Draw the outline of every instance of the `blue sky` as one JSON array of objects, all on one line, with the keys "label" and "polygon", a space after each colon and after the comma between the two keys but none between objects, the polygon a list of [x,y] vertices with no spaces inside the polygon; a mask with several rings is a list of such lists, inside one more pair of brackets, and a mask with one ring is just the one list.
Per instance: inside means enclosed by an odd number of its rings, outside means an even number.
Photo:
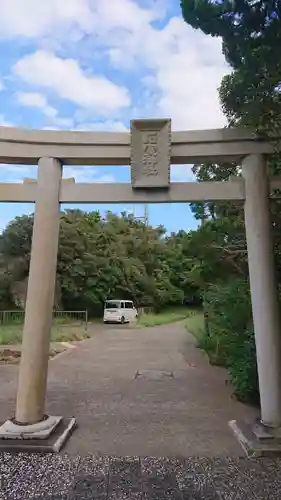
[{"label": "blue sky", "polygon": [[[180,0],[64,0],[1,0],[0,33],[0,125],[26,128],[88,130],[126,131],[132,118],[171,117],[173,130],[184,130],[217,128],[226,125],[220,108],[217,90],[224,74],[229,71],[222,54],[220,40],[206,36],[185,24],[181,17]],[[187,204],[179,205],[149,205],[149,218],[152,225],[162,224],[170,231],[182,228],[186,230],[197,227]],[[130,176],[129,169],[125,167],[64,167],[64,177],[75,177],[76,182],[129,182]],[[0,182],[19,182],[26,177],[36,177],[36,167],[0,165]],[[17,204],[1,204],[0,229],[4,228],[9,220],[16,216],[33,211],[33,205]],[[191,165],[172,166],[172,181],[180,182],[193,180]],[[131,210],[138,216],[143,215],[143,206],[102,206],[88,205],[83,208],[87,210],[97,209],[114,211]]]}]

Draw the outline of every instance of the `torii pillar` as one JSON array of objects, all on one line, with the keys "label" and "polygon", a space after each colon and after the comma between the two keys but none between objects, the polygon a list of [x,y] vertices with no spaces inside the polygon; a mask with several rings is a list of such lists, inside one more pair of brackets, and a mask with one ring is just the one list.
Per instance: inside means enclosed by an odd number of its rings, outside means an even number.
[{"label": "torii pillar", "polygon": [[248,455],[259,456],[270,454],[281,454],[281,330],[280,309],[274,257],[274,249],[270,208],[270,195],[266,159],[264,155],[258,154],[248,155],[243,161],[242,167],[245,189],[245,204],[244,209],[251,297],[256,349],[260,396],[261,411],[260,418],[251,425],[234,421],[230,422],[230,426],[237,436]]},{"label": "torii pillar", "polygon": [[62,166],[59,160],[52,158],[40,158],[38,165],[38,175],[31,256],[22,347],[19,375],[15,417],[5,422],[0,429],[0,450],[6,449],[20,451],[59,451],[75,426],[75,418],[65,419],[61,416],[51,416],[45,414],[45,404],[51,327],[55,288],[60,217],[60,204],[59,200],[62,175]]}]

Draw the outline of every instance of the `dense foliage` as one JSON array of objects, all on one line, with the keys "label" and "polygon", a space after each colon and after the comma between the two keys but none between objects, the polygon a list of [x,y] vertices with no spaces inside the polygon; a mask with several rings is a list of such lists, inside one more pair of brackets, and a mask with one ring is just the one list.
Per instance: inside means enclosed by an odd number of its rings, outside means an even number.
[{"label": "dense foliage", "polygon": [[[198,293],[198,287],[194,284],[190,273],[193,263],[188,254],[187,235],[183,231],[176,235],[166,236],[163,226],[153,228],[125,213],[119,217],[109,212],[103,219],[98,212],[84,212],[80,210],[67,210],[61,213],[60,233],[58,257],[57,274],[61,290],[61,306],[68,310],[87,309],[92,316],[101,314],[105,300],[111,298],[123,298],[133,299],[137,305],[152,306],[158,309],[166,305],[180,305],[186,299]],[[11,301],[11,285],[15,282],[20,282],[28,277],[31,246],[33,215],[17,217],[7,226],[0,239],[0,253],[2,261],[2,274],[0,284],[0,293],[2,293],[2,304]]]},{"label": "dense foliage", "polygon": [[[223,52],[230,67],[230,74],[223,78],[219,91],[222,108],[231,126],[250,127],[260,134],[273,136],[280,129],[281,117],[281,61],[279,51],[281,39],[281,4],[279,0],[181,0],[182,11],[185,21],[194,28],[202,30],[206,35],[221,37]],[[211,359],[228,366],[236,394],[243,400],[258,401],[258,380],[249,288],[246,246],[242,207],[231,203],[193,204],[195,216],[205,222],[195,237],[200,241],[201,251],[201,270],[205,278],[205,305],[209,319],[209,330],[202,342],[202,346],[210,353]],[[239,165],[232,164],[210,165],[194,165],[194,172],[198,180],[227,180],[231,176],[240,176]],[[280,267],[281,263],[279,244],[281,235],[280,202],[274,201],[272,205],[272,217],[274,229],[278,282],[281,283]],[[281,163],[278,142],[275,153],[269,160],[269,169],[272,175],[280,172]]]}]

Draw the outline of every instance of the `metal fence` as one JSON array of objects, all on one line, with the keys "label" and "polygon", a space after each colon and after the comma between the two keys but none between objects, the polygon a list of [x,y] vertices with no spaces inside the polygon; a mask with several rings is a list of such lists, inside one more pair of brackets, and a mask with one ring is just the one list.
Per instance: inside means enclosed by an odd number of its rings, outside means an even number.
[{"label": "metal fence", "polygon": [[138,312],[139,316],[143,314],[145,314],[154,313],[155,309],[154,307],[150,306],[141,306],[137,308],[138,310]]},{"label": "metal fence", "polygon": [[[71,311],[53,310],[52,326],[84,326],[86,332],[88,328],[88,317],[87,310],[81,311]],[[0,313],[0,325],[23,325],[25,316],[25,311],[21,310],[2,310]]]},{"label": "metal fence", "polygon": [[76,326],[84,325],[86,332],[88,328],[88,314],[87,310],[81,311],[68,311],[54,310],[53,313],[53,325],[58,325],[65,326],[69,325]]},{"label": "metal fence", "polygon": [[[88,326],[88,316],[87,311],[68,311],[54,310],[53,313],[52,325],[50,333],[50,341],[55,343],[60,342],[78,341],[89,337]],[[25,314],[25,311],[17,310],[2,310],[0,313],[0,347],[4,345],[16,345],[21,344]]]}]

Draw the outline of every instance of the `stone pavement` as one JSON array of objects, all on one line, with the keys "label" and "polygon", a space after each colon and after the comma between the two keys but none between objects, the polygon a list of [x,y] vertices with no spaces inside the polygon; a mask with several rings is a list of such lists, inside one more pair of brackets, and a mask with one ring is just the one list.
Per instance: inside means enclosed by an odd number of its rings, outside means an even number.
[{"label": "stone pavement", "polygon": [[0,498],[7,500],[77,500],[220,500],[278,500],[281,496],[281,461],[265,459],[255,460],[218,458],[206,459],[201,458],[173,459],[126,457],[121,458],[89,456],[85,458],[55,455],[42,456],[34,455],[29,456],[4,454],[0,458]]}]

